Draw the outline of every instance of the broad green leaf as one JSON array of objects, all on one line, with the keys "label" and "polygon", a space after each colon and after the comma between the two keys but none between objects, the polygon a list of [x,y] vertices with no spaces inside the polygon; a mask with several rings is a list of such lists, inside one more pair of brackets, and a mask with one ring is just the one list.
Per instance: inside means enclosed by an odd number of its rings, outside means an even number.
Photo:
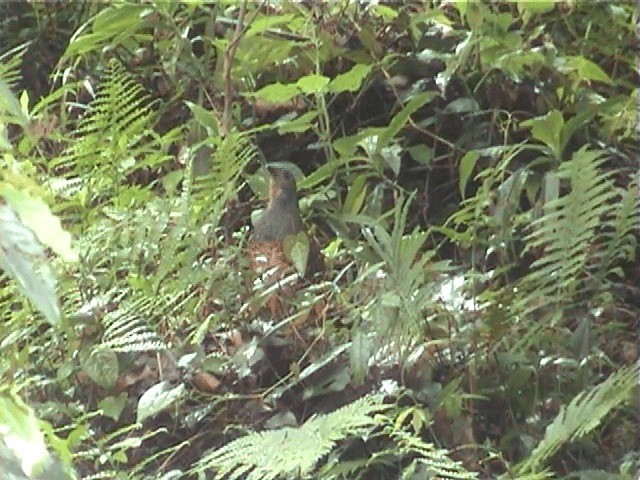
[{"label": "broad green leaf", "polygon": [[72,247],[71,242],[71,235],[63,229],[59,218],[53,214],[46,203],[42,199],[32,196],[23,190],[18,190],[9,183],[4,183],[0,185],[0,193],[18,215],[26,227],[31,229],[42,243],[50,248],[67,262],[74,262],[78,261],[78,256]]},{"label": "broad green leaf", "polygon": [[555,3],[559,0],[518,0],[518,10],[521,12],[527,12],[530,14],[538,14],[545,13],[550,11],[555,7]]},{"label": "broad green leaf", "polygon": [[106,389],[111,389],[116,384],[119,373],[119,367],[117,355],[114,351],[105,349],[96,349],[82,363],[83,368],[87,373],[90,379],[98,385]]},{"label": "broad green leaf", "polygon": [[298,273],[302,276],[305,274],[308,260],[309,250],[309,240],[307,236],[304,232],[299,232],[298,234],[287,236],[284,241],[284,250],[286,255],[293,263]]},{"label": "broad green leaf", "polygon": [[478,159],[479,159],[480,155],[478,151],[473,150],[468,152],[464,155],[460,161],[459,174],[459,187],[462,198],[465,198],[465,192],[468,181],[472,173]]},{"label": "broad green leaf", "polygon": [[[3,472],[9,476],[5,478],[39,478],[40,471],[50,458],[46,445],[44,436],[39,426],[39,421],[32,409],[15,396],[1,395],[0,400],[0,429],[2,442],[13,454],[19,460],[21,468],[25,475],[12,477],[7,471]],[[3,470],[9,467],[5,464]]]},{"label": "broad green leaf", "polygon": [[290,121],[288,121],[279,126],[278,133],[282,135],[288,133],[301,133],[306,131],[312,128],[314,122],[318,115],[317,110],[312,110]]},{"label": "broad green leaf", "polygon": [[462,113],[475,112],[480,110],[480,106],[474,98],[470,97],[462,97],[454,100],[447,105],[443,110],[444,113]]},{"label": "broad green leaf", "polygon": [[199,105],[189,101],[186,101],[185,103],[192,113],[197,121],[204,127],[205,127],[210,135],[217,135],[219,131],[219,124],[218,120],[212,111],[206,109]]},{"label": "broad green leaf", "polygon": [[99,50],[103,44],[118,36],[123,40],[131,38],[131,34],[141,30],[146,27],[146,22],[143,18],[143,13],[148,12],[149,8],[145,5],[125,4],[121,4],[103,10],[97,14],[93,22],[92,28],[92,32],[82,35],[74,35],[70,41],[61,59],[62,62],[74,55],[81,55],[90,51]]},{"label": "broad green leaf", "polygon": [[44,250],[32,230],[26,227],[9,205],[0,205],[0,267],[17,281],[20,288],[34,306],[38,310],[44,315],[48,322],[55,325],[60,322],[61,312],[56,292],[56,280],[53,271],[47,261]]},{"label": "broad green leaf", "polygon": [[126,392],[122,392],[116,396],[109,396],[103,399],[98,403],[98,407],[101,409],[104,416],[111,418],[116,421],[119,419],[122,412],[125,406],[128,397]]},{"label": "broad green leaf", "polygon": [[564,124],[564,120],[561,112],[557,110],[552,110],[543,116],[534,118],[520,123],[524,127],[532,127],[532,137],[548,146],[553,153],[556,160],[560,160],[561,156],[561,135]]},{"label": "broad green leaf", "polygon": [[299,94],[300,94],[300,89],[294,84],[284,84],[277,82],[279,83],[270,84],[257,91],[258,92],[244,95],[257,97],[271,103],[278,103],[287,101]]},{"label": "broad green leaf", "polygon": [[101,33],[109,35],[113,35],[142,28],[144,24],[141,14],[149,10],[146,5],[124,4],[120,4],[104,10],[97,14],[92,26],[93,33]]},{"label": "broad green leaf", "polygon": [[371,65],[356,64],[347,72],[338,75],[333,79],[330,82],[328,86],[328,92],[337,93],[348,91],[353,92],[359,90],[364,80],[371,70]]},{"label": "broad green leaf", "polygon": [[291,22],[296,17],[292,14],[286,14],[284,15],[275,15],[263,16],[254,20],[251,24],[245,35],[248,38],[264,32],[278,25],[285,25]]},{"label": "broad green leaf", "polygon": [[468,23],[472,30],[481,30],[486,17],[496,17],[478,2],[474,1],[469,1],[467,7],[465,15],[464,15]]},{"label": "broad green leaf", "polygon": [[91,51],[98,50],[100,46],[106,39],[105,35],[102,33],[98,34],[94,33],[88,33],[90,34],[81,35],[72,40],[67,47],[61,59],[63,61],[75,55],[81,55]]},{"label": "broad green leaf", "polygon": [[137,415],[137,422],[140,423],[146,419],[162,411],[172,405],[181,398],[185,391],[185,386],[181,383],[175,387],[171,388],[171,383],[164,381],[153,386],[143,393],[138,402]]},{"label": "broad green leaf", "polygon": [[423,144],[419,144],[406,148],[413,160],[419,163],[424,166],[429,166],[433,160],[434,154],[433,149]]},{"label": "broad green leaf", "polygon": [[377,146],[378,150],[387,145],[391,140],[404,126],[408,121],[411,115],[424,105],[438,96],[439,96],[439,93],[435,91],[427,91],[416,95],[412,98],[403,109],[394,116],[387,128],[382,131],[379,137]]},{"label": "broad green leaf", "polygon": [[402,308],[402,299],[396,292],[388,291],[382,294],[381,298],[381,302],[384,307],[391,308]]},{"label": "broad green leaf", "polygon": [[303,93],[307,94],[314,93],[318,93],[324,91],[329,83],[330,79],[322,75],[312,74],[300,78],[295,84],[301,89]]},{"label": "broad green leaf", "polygon": [[601,82],[609,85],[613,84],[611,78],[606,74],[602,68],[590,60],[582,56],[570,56],[566,58],[567,65],[575,68],[580,78],[586,80],[591,80]]},{"label": "broad green leaf", "polygon": [[374,13],[380,15],[384,20],[388,21],[392,21],[398,17],[398,12],[392,8],[388,6],[379,4],[374,4],[372,9]]}]

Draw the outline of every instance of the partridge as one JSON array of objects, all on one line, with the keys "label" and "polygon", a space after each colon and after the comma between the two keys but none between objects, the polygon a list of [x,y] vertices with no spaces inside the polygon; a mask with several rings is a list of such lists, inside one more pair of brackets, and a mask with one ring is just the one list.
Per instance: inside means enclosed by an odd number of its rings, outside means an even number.
[{"label": "partridge", "polygon": [[[251,268],[263,277],[265,285],[271,285],[283,278],[288,272],[293,272],[293,264],[289,254],[285,250],[286,240],[291,239],[304,230],[303,224],[298,202],[296,180],[291,172],[281,168],[269,167],[269,199],[267,207],[258,219],[254,223],[252,237],[249,243],[248,252]],[[310,241],[305,275],[317,272],[323,268],[323,260],[316,242]]]}]

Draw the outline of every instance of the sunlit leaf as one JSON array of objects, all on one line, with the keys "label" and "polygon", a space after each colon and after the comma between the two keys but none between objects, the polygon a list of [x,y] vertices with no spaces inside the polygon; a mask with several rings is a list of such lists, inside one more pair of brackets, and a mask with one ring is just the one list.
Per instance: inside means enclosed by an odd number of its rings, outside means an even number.
[{"label": "sunlit leaf", "polygon": [[462,197],[465,198],[465,192],[468,181],[472,173],[477,161],[480,156],[479,152],[473,150],[466,153],[460,161],[459,174],[459,189]]},{"label": "sunlit leaf", "polygon": [[53,271],[47,261],[44,249],[32,231],[24,225],[9,205],[0,205],[0,267],[12,276],[18,283],[21,289],[37,310],[41,312],[50,323],[55,324],[59,323],[61,315],[60,308],[56,293],[56,281]]},{"label": "sunlit leaf", "polygon": [[[32,409],[16,397],[11,397],[3,395],[0,399],[0,426],[1,438],[0,446],[6,445],[20,462],[20,466],[26,475],[14,478],[39,478],[39,467],[43,466],[49,457],[45,442],[44,436],[39,426],[39,421]],[[5,478],[13,478],[9,475]]]},{"label": "sunlit leaf", "polygon": [[181,383],[172,388],[169,382],[163,381],[153,386],[143,393],[138,402],[137,415],[137,422],[142,422],[146,419],[164,410],[173,404],[181,398],[185,391],[185,386]]},{"label": "sunlit leaf", "polygon": [[279,134],[294,133],[301,133],[307,131],[313,127],[313,123],[319,114],[316,110],[312,110],[290,121],[285,122],[279,126],[278,131]]},{"label": "sunlit leaf", "polygon": [[312,93],[318,93],[324,90],[328,84],[330,80],[328,77],[320,75],[312,74],[313,75],[308,75],[301,78],[295,83],[305,94]]},{"label": "sunlit leaf", "polygon": [[520,123],[524,127],[532,127],[532,137],[548,146],[558,160],[561,154],[561,137],[564,121],[562,113],[557,110],[553,110],[543,116],[534,118]]},{"label": "sunlit leaf", "polygon": [[328,86],[328,91],[334,93],[338,93],[346,91],[350,91],[352,92],[356,91],[361,87],[362,83],[371,70],[371,65],[356,64],[348,71],[342,74],[337,75],[334,79],[332,79]]},{"label": "sunlit leaf", "polygon": [[253,94],[246,94],[248,95],[257,97],[272,103],[278,103],[288,101],[300,93],[300,89],[294,84],[283,84],[278,82],[276,83],[267,85]]},{"label": "sunlit leaf", "polygon": [[6,183],[0,185],[0,193],[19,216],[22,222],[35,233],[39,240],[45,245],[49,247],[67,262],[74,262],[78,260],[78,255],[71,245],[71,235],[63,229],[59,218],[52,213],[48,206],[42,199],[32,196],[25,191],[16,189],[13,185]]},{"label": "sunlit leaf", "polygon": [[309,240],[307,236],[304,232],[300,232],[295,235],[290,235],[285,238],[284,247],[285,254],[290,258],[299,274],[304,275],[307,266],[309,251]]},{"label": "sunlit leaf", "polygon": [[566,58],[567,64],[576,69],[579,77],[585,80],[591,80],[601,82],[610,85],[613,83],[610,77],[604,71],[601,67],[592,61],[582,56],[571,56]]}]

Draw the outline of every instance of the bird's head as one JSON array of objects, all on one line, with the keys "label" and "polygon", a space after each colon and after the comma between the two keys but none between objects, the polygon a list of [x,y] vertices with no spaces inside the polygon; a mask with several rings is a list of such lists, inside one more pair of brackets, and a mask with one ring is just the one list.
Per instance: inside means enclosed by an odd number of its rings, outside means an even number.
[{"label": "bird's head", "polygon": [[268,167],[269,177],[269,204],[281,203],[286,204],[297,204],[297,192],[296,181],[292,173],[288,170],[276,167]]}]

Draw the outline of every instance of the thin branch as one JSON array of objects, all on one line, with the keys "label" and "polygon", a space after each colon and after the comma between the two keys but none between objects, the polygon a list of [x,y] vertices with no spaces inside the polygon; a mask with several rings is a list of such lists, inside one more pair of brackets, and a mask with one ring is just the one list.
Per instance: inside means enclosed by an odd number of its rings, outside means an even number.
[{"label": "thin branch", "polygon": [[235,26],[233,37],[229,45],[224,54],[223,63],[223,71],[225,87],[224,94],[224,106],[221,133],[225,136],[229,133],[231,126],[231,119],[234,94],[233,82],[231,76],[231,71],[234,57],[241,37],[246,31],[244,24],[244,19],[246,11],[247,0],[243,0],[239,11],[238,20]]}]

